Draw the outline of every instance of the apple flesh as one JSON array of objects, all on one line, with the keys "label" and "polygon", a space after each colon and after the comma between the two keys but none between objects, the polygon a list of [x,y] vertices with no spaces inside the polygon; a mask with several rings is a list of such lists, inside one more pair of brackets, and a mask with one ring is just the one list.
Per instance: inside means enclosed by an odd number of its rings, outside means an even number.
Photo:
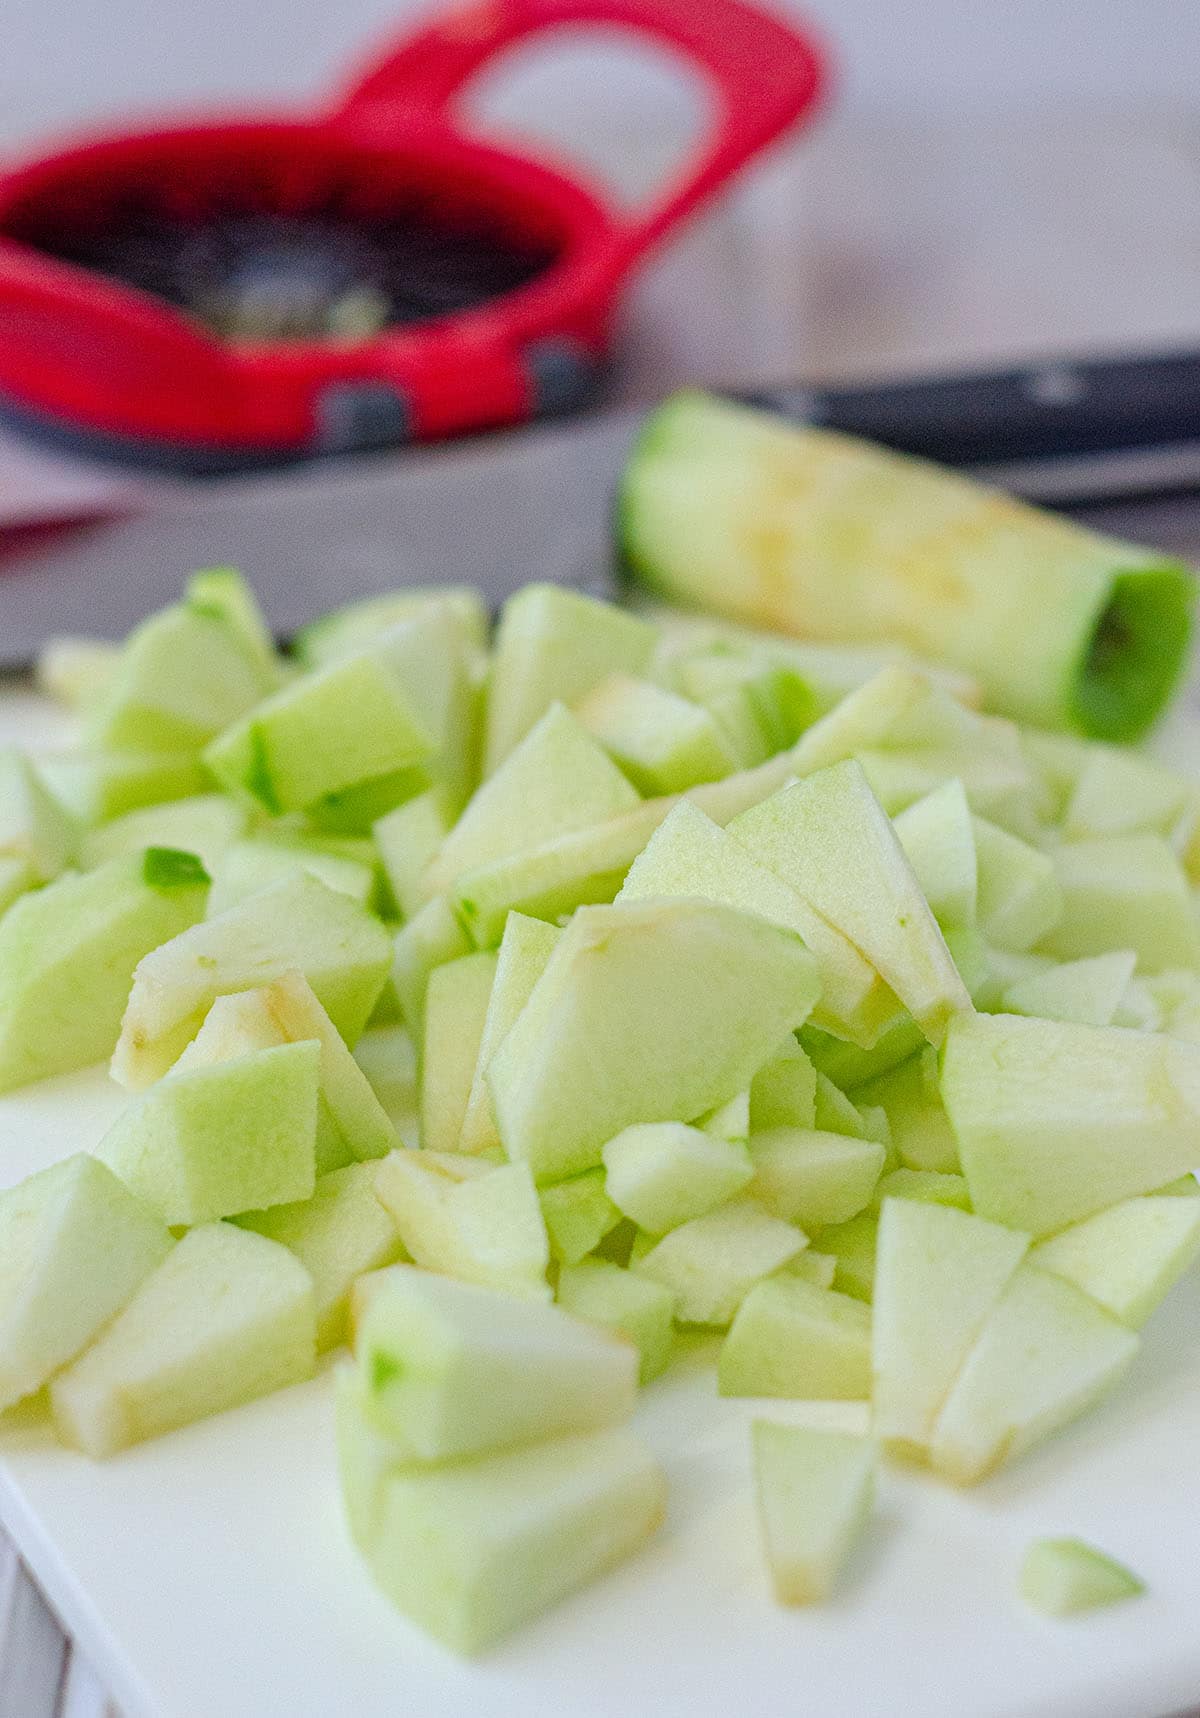
[{"label": "apple flesh", "polygon": [[603,1146],[606,1192],[618,1210],[647,1232],[660,1235],[721,1205],[748,1184],[754,1172],[745,1144],[719,1139],[700,1128],[674,1122],[632,1124]]},{"label": "apple flesh", "polygon": [[952,778],[914,802],[893,819],[895,832],[930,908],[942,929],[975,924],[979,884],[976,840],[969,803],[960,779]]},{"label": "apple flesh", "polygon": [[311,1377],[315,1364],[314,1290],[308,1273],[290,1251],[260,1235],[220,1222],[191,1230],[173,1249],[96,1341],[50,1383],[50,1401],[56,1432],[65,1443],[97,1459]]},{"label": "apple flesh", "polygon": [[1111,1026],[1116,1020],[1134,974],[1136,955],[1132,950],[1119,950],[1055,966],[1046,971],[1032,974],[1009,985],[1003,994],[1003,1012],[1096,1026]]},{"label": "apple flesh", "polygon": [[421,1087],[420,1140],[425,1150],[458,1151],[475,1074],[498,958],[494,952],[475,952],[436,967],[430,974],[425,1000]]},{"label": "apple flesh", "polygon": [[509,914],[500,946],[462,1126],[459,1147],[464,1152],[480,1152],[500,1146],[486,1076],[492,1057],[516,1021],[549,960],[560,933],[557,927],[516,912]]},{"label": "apple flesh", "polygon": [[403,1019],[416,1041],[423,1039],[425,1006],[430,976],[437,967],[468,955],[471,951],[471,942],[445,897],[435,895],[396,934],[392,953],[391,977]]},{"label": "apple flesh", "polygon": [[1016,836],[978,816],[972,821],[978,861],[977,923],[985,939],[995,947],[1018,952],[1028,950],[1053,931],[1063,913],[1063,893],[1052,858]]},{"label": "apple flesh", "polygon": [[414,917],[429,898],[425,877],[448,831],[449,823],[436,792],[428,790],[413,797],[376,820],[372,832],[386,877],[399,909],[406,919]]},{"label": "apple flesh", "polygon": [[1142,1197],[1125,1200],[1039,1243],[1030,1256],[1033,1263],[1072,1282],[1128,1326],[1139,1329],[1200,1253],[1200,1204],[1192,1191],[1179,1195]]},{"label": "apple flesh", "polygon": [[769,1212],[809,1230],[845,1222],[869,1206],[884,1165],[885,1149],[875,1141],[855,1139],[839,1133],[783,1127],[753,1133],[750,1142],[751,1179],[747,1191]]},{"label": "apple flesh", "polygon": [[645,1385],[665,1372],[671,1358],[676,1297],[673,1292],[660,1284],[606,1260],[588,1258],[561,1268],[556,1291],[557,1302],[564,1310],[581,1319],[590,1320],[622,1334],[636,1345],[639,1356],[638,1384]]},{"label": "apple flesh", "polygon": [[39,760],[41,773],[53,793],[87,828],[137,809],[205,793],[213,785],[197,754],[191,751],[129,750],[113,751],[70,751],[43,755]]},{"label": "apple flesh", "polygon": [[34,764],[13,747],[0,749],[0,859],[17,860],[26,865],[34,882],[43,885],[59,875],[76,857],[81,833],[75,819],[47,788]]},{"label": "apple flesh", "polygon": [[838,1291],[868,1303],[873,1300],[876,1265],[876,1255],[879,1220],[874,1212],[866,1211],[844,1223],[822,1230],[820,1237],[821,1250],[833,1256],[835,1260],[834,1286]]},{"label": "apple flesh", "polygon": [[749,1396],[815,1400],[867,1400],[871,1393],[871,1313],[859,1300],[786,1273],[758,1283],[744,1298],[721,1348],[718,1366],[718,1390],[722,1396]]},{"label": "apple flesh", "polygon": [[546,1300],[551,1297],[546,1278],[550,1247],[538,1197],[527,1165],[494,1166],[473,1156],[460,1159],[468,1178],[460,1179],[449,1157],[427,1152],[412,1153],[402,1150],[391,1154],[378,1168],[375,1183],[377,1195],[394,1220],[406,1249],[419,1266],[470,1282],[504,1290],[517,1297]]},{"label": "apple flesh", "polygon": [[1027,1604],[1044,1615],[1059,1618],[1103,1607],[1140,1595],[1145,1591],[1144,1583],[1133,1572],[1104,1553],[1076,1538],[1036,1540],[1028,1549],[1020,1573],[1020,1594]]},{"label": "apple flesh", "polygon": [[927,1048],[886,1074],[855,1089],[858,1100],[881,1106],[888,1117],[893,1145],[903,1166],[914,1170],[956,1174],[960,1168],[958,1146],[940,1095],[936,1053]]},{"label": "apple flesh", "polygon": [[79,856],[82,869],[93,869],[111,859],[138,854],[148,847],[167,847],[195,854],[211,876],[226,850],[244,833],[247,820],[245,809],[219,793],[203,793],[135,809],[88,830],[81,840]]},{"label": "apple flesh", "polygon": [[303,870],[364,906],[372,904],[376,889],[375,867],[355,858],[327,852],[303,842],[250,837],[233,842],[217,860],[207,916],[218,915],[278,881]]},{"label": "apple flesh", "polygon": [[541,1189],[539,1197],[553,1259],[563,1265],[574,1265],[590,1254],[621,1220],[621,1213],[606,1191],[604,1170],[597,1169]]},{"label": "apple flesh", "polygon": [[807,1239],[795,1226],[769,1214],[753,1200],[742,1198],[683,1224],[655,1242],[636,1262],[636,1271],[674,1293],[679,1323],[722,1327],[729,1325],[754,1285],[788,1263],[807,1245]]},{"label": "apple flesh", "polygon": [[759,1421],[752,1428],[756,1502],[774,1593],[781,1604],[798,1605],[823,1600],[831,1593],[869,1518],[874,1497],[875,1455],[870,1441],[844,1433]]},{"label": "apple flesh", "polygon": [[1194,970],[1200,967],[1200,937],[1186,875],[1170,845],[1159,835],[1131,835],[1065,843],[1055,850],[1054,862],[1065,905],[1058,923],[1041,944],[1042,951],[1064,961],[1125,948],[1134,950],[1140,970],[1152,973],[1185,966]]},{"label": "apple flesh", "polygon": [[604,747],[638,791],[647,797],[678,792],[732,773],[739,760],[712,713],[703,706],[641,679],[615,674],[593,688],[575,707],[580,722]]}]

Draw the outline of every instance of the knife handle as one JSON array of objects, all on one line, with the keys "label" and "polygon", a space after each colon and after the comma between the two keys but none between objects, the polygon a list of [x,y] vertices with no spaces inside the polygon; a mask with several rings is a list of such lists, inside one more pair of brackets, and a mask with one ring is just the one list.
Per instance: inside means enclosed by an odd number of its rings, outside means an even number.
[{"label": "knife handle", "polygon": [[755,393],[751,402],[799,421],[867,437],[912,454],[958,467],[1113,452],[1200,440],[1200,352],[1128,358],[1045,362],[1003,371],[948,378],[914,379],[889,385],[820,390],[781,388]]}]

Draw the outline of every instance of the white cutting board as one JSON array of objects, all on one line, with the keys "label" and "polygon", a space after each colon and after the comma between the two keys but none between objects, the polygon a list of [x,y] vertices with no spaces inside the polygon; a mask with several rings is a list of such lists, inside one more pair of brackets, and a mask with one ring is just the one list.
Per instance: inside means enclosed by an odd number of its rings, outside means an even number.
[{"label": "white cutting board", "polygon": [[[96,1465],[57,1447],[44,1423],[25,1411],[0,1420],[0,1518],[128,1718],[502,1718],[779,1717],[787,1712],[829,1718],[1159,1718],[1200,1699],[1200,1273],[1193,1273],[1151,1323],[1132,1372],[1112,1401],[1011,1470],[963,1495],[919,1474],[885,1471],[875,1521],[836,1600],[806,1613],[774,1606],[761,1563],[750,1486],[747,1425],[757,1411],[782,1419],[861,1424],[860,1408],[718,1401],[711,1369],[696,1355],[645,1392],[637,1422],[666,1465],[672,1498],[666,1528],[646,1551],[475,1665],[460,1663],[410,1627],[373,1588],[342,1526],[335,1473],[329,1376]],[[1146,1598],[1086,1620],[1053,1624],[1025,1612],[1013,1593],[1017,1567],[1031,1537],[1077,1533],[1131,1564],[1149,1583]],[[0,1186],[98,1140],[124,1097],[98,1070],[0,1097]],[[0,705],[2,729],[35,715]],[[1174,753],[1195,746],[1195,730],[1178,732]]]}]

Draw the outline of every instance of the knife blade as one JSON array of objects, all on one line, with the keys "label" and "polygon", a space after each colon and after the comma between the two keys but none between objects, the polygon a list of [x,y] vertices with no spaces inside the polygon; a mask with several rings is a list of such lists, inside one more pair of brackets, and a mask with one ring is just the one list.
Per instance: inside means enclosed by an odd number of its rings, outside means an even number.
[{"label": "knife blade", "polygon": [[[203,565],[236,564],[250,577],[281,638],[323,610],[400,584],[476,583],[495,605],[530,578],[551,578],[611,595],[610,513],[612,492],[645,410],[626,406],[463,442],[156,489],[146,512],[28,538],[0,557],[0,669],[22,669],[55,632],[118,636],[177,592],[187,573]],[[740,396],[795,421],[820,423],[952,464],[1115,531],[1200,561],[1200,353],[1056,363],[977,375],[902,381],[877,387],[830,390],[789,387]]]}]

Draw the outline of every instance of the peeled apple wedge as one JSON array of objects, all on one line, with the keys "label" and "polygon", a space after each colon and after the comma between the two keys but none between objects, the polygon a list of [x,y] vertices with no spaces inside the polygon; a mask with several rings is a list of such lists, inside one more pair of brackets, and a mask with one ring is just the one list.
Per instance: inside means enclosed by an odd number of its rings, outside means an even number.
[{"label": "peeled apple wedge", "polygon": [[1200,1253],[1200,1204],[1191,1193],[1180,1196],[1152,1196],[1125,1200],[1039,1243],[1030,1256],[1033,1263],[1075,1284],[1129,1327],[1139,1328]]},{"label": "peeled apple wedge", "polygon": [[637,1272],[671,1291],[676,1297],[676,1319],[683,1324],[727,1326],[755,1284],[790,1262],[807,1244],[807,1238],[793,1225],[771,1215],[754,1201],[741,1197],[673,1229],[636,1260]]},{"label": "peeled apple wedge", "polygon": [[1200,933],[1184,869],[1166,841],[1158,835],[1131,835],[1062,844],[1054,853],[1054,865],[1064,904],[1058,921],[1039,946],[1044,952],[1064,961],[1089,956],[1117,948],[1132,949],[1143,972],[1157,972],[1174,967],[1200,968]]},{"label": "peeled apple wedge", "polygon": [[912,803],[893,820],[896,835],[903,848],[929,906],[942,928],[975,924],[979,883],[976,838],[969,803],[961,781],[954,777]]},{"label": "peeled apple wedge", "polygon": [[749,1291],[738,1310],[722,1346],[718,1367],[718,1391],[723,1396],[779,1397],[806,1400],[865,1400],[871,1395],[870,1310],[858,1300],[792,1275],[785,1274],[760,1282]]},{"label": "peeled apple wedge", "polygon": [[650,1234],[663,1234],[723,1203],[746,1186],[754,1172],[745,1144],[717,1138],[700,1128],[672,1122],[636,1124],[623,1130],[603,1147],[606,1192],[618,1209]]},{"label": "peeled apple wedge", "polygon": [[597,738],[640,793],[649,796],[679,792],[702,782],[718,779],[732,772],[739,760],[712,714],[704,707],[649,682],[615,674],[592,689],[576,707],[576,714],[586,729]]},{"label": "peeled apple wedge", "polygon": [[420,1266],[469,1282],[506,1290],[514,1296],[544,1300],[551,1298],[546,1276],[550,1250],[545,1223],[529,1168],[521,1163],[496,1166],[472,1157],[460,1158],[461,1168],[442,1153],[395,1151],[378,1166],[375,1182],[377,1195],[394,1220],[407,1251]]},{"label": "peeled apple wedge", "polygon": [[858,1139],[834,1132],[783,1127],[753,1133],[748,1146],[752,1175],[746,1190],[769,1211],[808,1230],[848,1221],[870,1203],[885,1162],[885,1148],[876,1141]]},{"label": "peeled apple wedge", "polygon": [[1032,974],[1009,985],[1002,994],[1003,1012],[1099,1026],[1112,1025],[1116,1020],[1136,967],[1136,954],[1131,950],[1119,950],[1053,966],[1045,972]]},{"label": "peeled apple wedge", "polygon": [[137,809],[205,793],[213,784],[195,751],[143,749],[113,751],[89,750],[44,754],[39,760],[40,773],[56,796],[87,828]]},{"label": "peeled apple wedge", "polygon": [[1077,1539],[1040,1539],[1028,1548],[1020,1573],[1020,1594],[1032,1608],[1052,1617],[1062,1617],[1103,1607],[1141,1594],[1146,1589],[1139,1577],[1107,1555]]},{"label": "peeled apple wedge", "polygon": [[0,749],[0,859],[23,861],[35,883],[43,884],[55,878],[76,856],[80,835],[77,821],[46,787],[33,763],[14,748]]},{"label": "peeled apple wedge", "polygon": [[80,844],[79,858],[82,869],[93,869],[111,859],[139,853],[149,847],[167,847],[195,854],[210,875],[228,847],[244,833],[247,817],[245,809],[220,793],[204,793],[134,809],[86,831]]},{"label": "peeled apple wedge", "polygon": [[843,1433],[759,1421],[752,1428],[754,1467],[759,1518],[775,1596],[781,1604],[797,1605],[821,1600],[830,1594],[870,1515],[874,1495],[875,1455],[870,1441]]},{"label": "peeled apple wedge", "polygon": [[315,1323],[312,1282],[306,1270],[287,1248],[225,1222],[192,1229],[173,1249],[96,1341],[50,1383],[50,1404],[56,1430],[64,1442],[97,1459],[308,1378],[315,1366]]},{"label": "peeled apple wedge", "polygon": [[420,1138],[424,1149],[442,1151],[458,1151],[471,1094],[497,966],[497,954],[477,951],[436,967],[430,975],[425,999],[422,1068]]},{"label": "peeled apple wedge", "polygon": [[553,1260],[567,1266],[577,1264],[593,1251],[621,1220],[622,1214],[605,1190],[605,1175],[603,1169],[595,1169],[542,1189],[539,1198]]},{"label": "peeled apple wedge", "polygon": [[573,1265],[566,1265],[560,1272],[555,1296],[560,1306],[574,1316],[606,1326],[630,1338],[639,1351],[639,1384],[647,1384],[666,1370],[671,1356],[676,1299],[672,1291],[646,1277],[602,1259],[584,1259]]},{"label": "peeled apple wedge", "polygon": [[501,940],[461,1130],[459,1149],[465,1152],[478,1152],[501,1146],[486,1077],[491,1059],[516,1021],[546,965],[561,933],[557,927],[516,912],[509,914]]}]

